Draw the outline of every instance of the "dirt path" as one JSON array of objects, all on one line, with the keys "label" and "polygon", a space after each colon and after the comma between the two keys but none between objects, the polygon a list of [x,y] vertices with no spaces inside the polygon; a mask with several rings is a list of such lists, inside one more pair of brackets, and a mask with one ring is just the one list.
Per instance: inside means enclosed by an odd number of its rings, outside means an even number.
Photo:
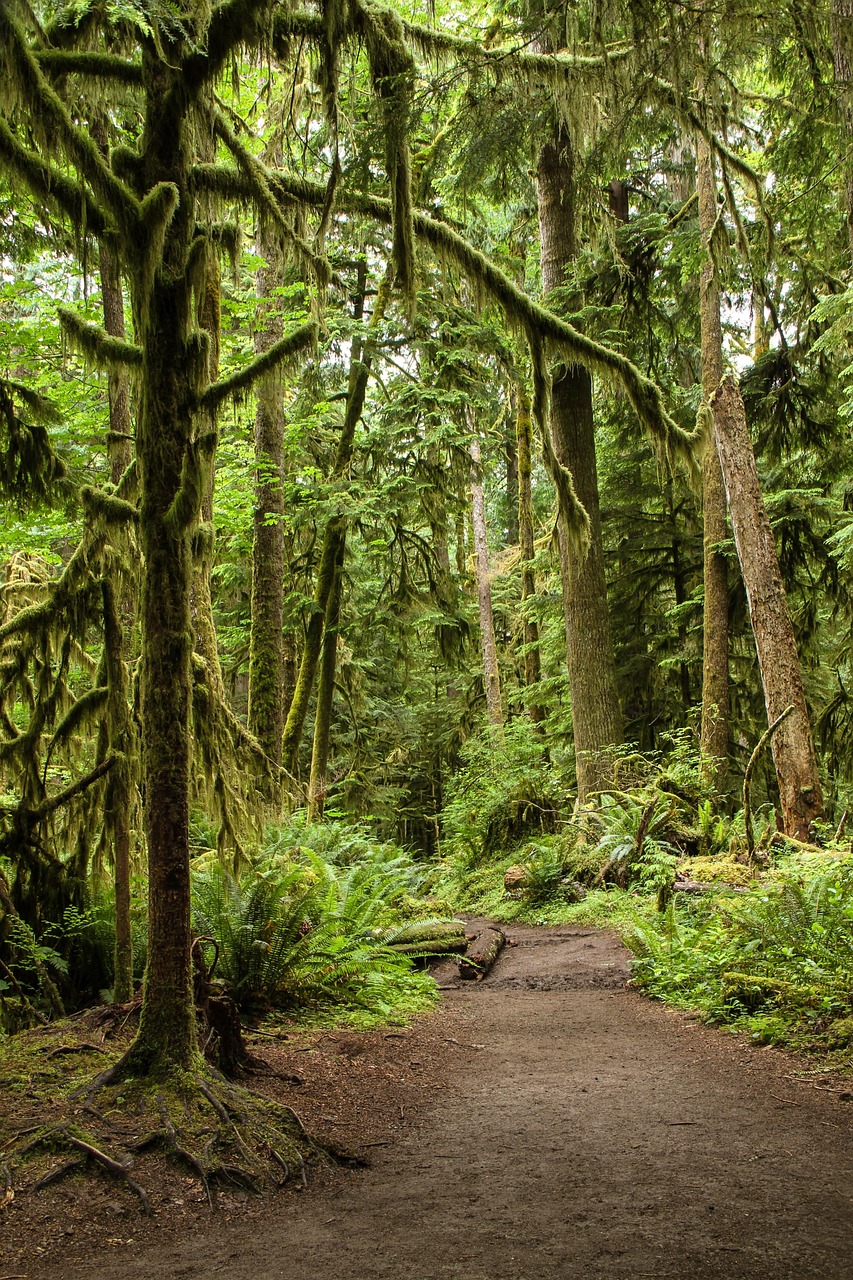
[{"label": "dirt path", "polygon": [[513,930],[519,945],[506,951],[491,977],[475,987],[457,984],[445,997],[456,1014],[460,1063],[419,1127],[373,1151],[370,1169],[339,1174],[299,1195],[282,1196],[242,1222],[212,1220],[185,1238],[151,1238],[140,1248],[70,1266],[51,1265],[55,1280],[160,1280],[226,1276],[233,1280],[406,1280],[534,1280],[676,1278],[680,1280],[803,1280],[807,1277],[853,1277],[853,1103],[790,1079],[791,1060],[697,1025],[626,990],[627,963],[620,945],[605,932],[563,928]]}]

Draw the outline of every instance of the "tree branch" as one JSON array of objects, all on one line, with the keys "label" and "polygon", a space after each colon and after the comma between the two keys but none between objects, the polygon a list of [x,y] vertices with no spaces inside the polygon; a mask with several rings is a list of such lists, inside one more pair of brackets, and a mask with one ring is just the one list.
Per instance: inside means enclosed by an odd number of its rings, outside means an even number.
[{"label": "tree branch", "polygon": [[248,388],[257,380],[274,369],[285,360],[317,342],[318,326],[312,320],[284,337],[236,373],[211,385],[200,398],[199,407],[213,412],[228,397]]},{"label": "tree branch", "polygon": [[106,220],[101,210],[83,186],[66,175],[35,152],[22,145],[14,135],[4,119],[0,116],[0,161],[23,181],[34,196],[57,209],[77,225],[85,221],[86,228],[101,239],[113,239],[117,229]]},{"label": "tree branch", "polygon": [[95,194],[108,208],[127,235],[131,235],[139,224],[140,204],[127,187],[116,178],[88,131],[74,124],[64,104],[42,71],[24,31],[5,5],[0,5],[0,49],[5,45],[8,74],[30,108],[38,112],[44,121],[54,126],[66,154],[93,188]]},{"label": "tree branch", "polygon": [[75,311],[61,306],[57,311],[61,326],[71,340],[84,356],[101,366],[136,368],[142,365],[142,348],[124,340],[112,337],[102,327],[85,321]]},{"label": "tree branch", "polygon": [[[660,389],[625,356],[593,340],[528,296],[482,253],[448,225],[417,211],[414,215],[414,232],[440,255],[453,260],[461,270],[480,283],[513,322],[523,329],[533,350],[541,350],[543,338],[549,341],[555,353],[567,360],[620,380],[641,422],[669,462],[680,458],[694,476],[700,470],[696,455],[699,436],[680,427],[666,411]],[[279,171],[268,170],[268,180],[273,190],[287,201],[321,208],[325,199],[325,186]],[[392,219],[391,201],[379,197],[338,191],[338,207],[349,212],[363,213],[389,225]]]},{"label": "tree branch", "polygon": [[72,74],[105,80],[110,80],[138,87],[142,87],[142,68],[140,63],[132,62],[111,54],[88,51],[84,52],[53,49],[39,50],[35,55],[38,65],[51,76],[58,76]]}]

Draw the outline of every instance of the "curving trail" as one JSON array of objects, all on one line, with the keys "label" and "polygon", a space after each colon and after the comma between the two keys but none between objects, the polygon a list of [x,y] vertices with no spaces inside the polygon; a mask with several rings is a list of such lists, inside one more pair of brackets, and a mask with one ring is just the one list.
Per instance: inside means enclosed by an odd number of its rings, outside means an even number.
[{"label": "curving trail", "polygon": [[193,1280],[211,1276],[240,1280],[570,1280],[642,1280],[805,1280],[809,1277],[853,1278],[853,1102],[793,1080],[791,1061],[698,1025],[627,990],[627,963],[623,948],[607,933],[564,926],[550,929],[514,928],[518,946],[506,949],[491,976],[481,984],[457,984],[445,970],[446,1000],[460,1012],[470,1051],[417,1130],[371,1153],[372,1167],[270,1203],[268,1213],[250,1222],[214,1223],[184,1239],[157,1238],[137,1254],[52,1271],[61,1280],[97,1276],[98,1280]]}]

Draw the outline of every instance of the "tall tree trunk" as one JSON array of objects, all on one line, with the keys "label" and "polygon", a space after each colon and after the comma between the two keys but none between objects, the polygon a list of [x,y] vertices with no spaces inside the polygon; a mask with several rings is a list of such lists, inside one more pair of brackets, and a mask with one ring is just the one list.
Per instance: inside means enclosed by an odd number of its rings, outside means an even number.
[{"label": "tall tree trunk", "polygon": [[[324,623],[335,580],[335,567],[344,553],[346,538],[346,519],[335,515],[328,523],[324,535],[314,599],[295,688],[285,724],[282,746],[282,762],[289,771],[295,772],[305,719],[321,653]],[[332,473],[332,479],[342,477],[351,461],[356,429],[362,415],[373,359],[368,340],[364,348],[357,341],[353,346],[345,415]],[[388,269],[377,293],[369,326],[370,332],[375,331],[384,315],[390,291],[391,273]],[[356,310],[356,319],[362,319],[366,284],[366,267],[360,271],[359,300]]]},{"label": "tall tree trunk", "polygon": [[507,544],[513,546],[518,544],[520,535],[518,518],[519,500],[519,465],[515,424],[508,422],[504,448],[506,472],[507,530]]},{"label": "tall tree trunk", "polygon": [[768,720],[771,724],[792,703],[795,709],[773,734],[772,747],[786,833],[804,841],[810,837],[810,824],[823,815],[823,801],[795,638],[771,528],[763,501],[740,391],[731,376],[725,378],[712,400],[720,461],[742,576],[745,585],[763,685]]},{"label": "tall tree trunk", "polygon": [[[211,578],[215,549],[215,529],[213,519],[215,472],[212,464],[207,468],[201,502],[202,536],[198,539],[191,594],[191,609],[196,651],[205,663],[207,688],[219,706],[228,702],[220,663],[211,592]],[[197,303],[197,320],[199,327],[208,337],[208,361],[206,375],[210,382],[215,381],[219,368],[221,317],[221,279],[218,259],[212,249],[209,254],[203,287]]]},{"label": "tall tree trunk", "polygon": [[[503,729],[503,714],[490,585],[485,504],[481,478],[481,453],[478,437],[473,433],[469,449],[472,461],[471,486],[471,503],[479,613],[481,648],[483,660],[485,692],[488,718],[493,729],[501,734]],[[476,425],[469,420],[469,426],[476,432]]]},{"label": "tall tree trunk", "polygon": [[[532,501],[532,427],[529,401],[524,388],[519,385],[514,390],[517,460],[518,524],[521,560],[522,607],[524,644],[525,685],[529,692],[541,682],[541,672],[538,623],[532,613],[532,603],[536,593],[533,565],[534,553],[534,535]],[[540,724],[545,714],[543,709],[537,702],[529,702],[528,715],[534,724]]]},{"label": "tall tree trunk", "polygon": [[140,266],[134,273],[135,329],[142,351],[137,439],[141,489],[139,520],[140,542],[146,568],[142,588],[142,628],[141,691],[144,822],[148,849],[149,895],[147,964],[139,1029],[127,1065],[139,1072],[189,1070],[199,1062],[192,988],[189,847],[191,664],[192,631],[190,614],[192,502],[176,502],[195,427],[185,392],[199,382],[197,343],[193,342],[192,294],[185,266],[194,228],[185,128],[177,126],[167,106],[174,78],[156,54],[142,51],[146,96],[146,123],[141,142],[141,174],[146,192],[163,183],[175,184],[179,199],[165,235],[161,268],[149,277],[145,258],[156,253],[154,245],[140,246]]},{"label": "tall tree trunk", "polygon": [[[129,660],[135,615],[132,594],[126,581],[119,586],[120,602],[117,611],[105,597],[105,627],[113,632],[104,640],[109,651],[107,663],[110,689],[109,734],[113,748],[119,750],[122,758],[112,771],[107,785],[108,801],[112,810],[114,891],[116,919],[114,958],[113,998],[116,1003],[126,1003],[133,995],[133,953],[130,912],[131,788],[128,755],[131,749],[132,726],[126,702],[127,693],[126,666]],[[126,370],[112,367],[108,374],[109,429],[108,454],[111,482],[117,485],[133,458],[133,431],[131,415],[129,378]],[[112,337],[125,339],[124,305],[121,273],[117,259],[108,244],[99,241],[99,267],[105,331]],[[103,154],[108,152],[107,130],[103,119],[96,119],[92,126],[93,137]],[[118,701],[125,697],[124,708]]]},{"label": "tall tree trunk", "polygon": [[[255,423],[255,503],[253,511],[253,539],[248,717],[249,728],[272,761],[280,765],[284,719],[284,649],[282,628],[284,579],[284,505],[283,501],[284,417],[280,375],[274,374],[258,383]],[[260,355],[282,337],[283,326],[277,290],[282,285],[281,252],[271,236],[259,235],[259,248],[268,265],[257,272],[260,324],[255,337],[255,350]]]},{"label": "tall tree trunk", "polygon": [[326,608],[317,696],[307,810],[309,822],[322,818],[327,793],[331,722],[334,696],[345,546],[344,539],[339,544],[333,580]]},{"label": "tall tree trunk", "polygon": [[130,910],[130,820],[134,782],[131,765],[134,731],[128,701],[125,637],[112,584],[105,578],[102,585],[104,625],[104,657],[108,689],[107,712],[109,745],[116,759],[107,777],[105,799],[113,836],[114,891],[116,911],[114,958],[113,1001],[117,1004],[127,1003],[133,996],[133,950]]},{"label": "tall tree trunk", "polygon": [[[727,771],[729,732],[728,585],[726,560],[717,548],[728,536],[725,492],[716,443],[713,438],[708,444],[703,466],[703,535],[704,557],[703,667],[701,742],[700,751],[702,776],[709,784],[719,790],[724,785]],[[703,398],[710,403],[721,382],[723,374],[719,287],[710,248],[710,239],[718,211],[716,186],[710,149],[702,137],[697,139],[697,180],[700,229],[705,252],[700,273],[700,313]]]},{"label": "tall tree trunk", "polygon": [[[571,693],[579,798],[583,799],[607,781],[606,749],[622,741],[622,723],[607,602],[595,445],[591,377],[580,365],[558,368],[552,386],[551,426],[554,454],[571,473],[578,496],[590,520],[590,548],[582,565],[575,564],[570,556],[567,532],[561,519],[559,533],[568,665]],[[537,183],[543,289],[546,296],[565,284],[567,270],[575,254],[573,151],[568,129],[560,125],[539,153]]]},{"label": "tall tree trunk", "polygon": [[831,13],[835,85],[842,131],[843,170],[845,183],[846,218],[850,253],[853,259],[853,0],[832,0]]}]

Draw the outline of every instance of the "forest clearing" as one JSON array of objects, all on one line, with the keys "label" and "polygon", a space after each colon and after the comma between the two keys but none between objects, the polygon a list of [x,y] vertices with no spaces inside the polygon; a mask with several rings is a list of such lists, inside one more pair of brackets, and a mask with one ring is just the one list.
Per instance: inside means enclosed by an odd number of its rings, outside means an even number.
[{"label": "forest clearing", "polygon": [[[214,1239],[225,1270],[277,1274],[279,1247],[300,1275],[335,1274],[335,1221],[353,1248],[349,1275],[842,1275],[849,1266],[849,1107],[853,1061],[853,605],[853,10],[849,1],[477,0],[0,0],[0,1212],[13,1275],[86,1274],[86,1266],[192,1275]],[[414,1220],[407,1202],[436,1202],[436,1218]],[[393,1248],[368,1262],[387,1219]]]}]

